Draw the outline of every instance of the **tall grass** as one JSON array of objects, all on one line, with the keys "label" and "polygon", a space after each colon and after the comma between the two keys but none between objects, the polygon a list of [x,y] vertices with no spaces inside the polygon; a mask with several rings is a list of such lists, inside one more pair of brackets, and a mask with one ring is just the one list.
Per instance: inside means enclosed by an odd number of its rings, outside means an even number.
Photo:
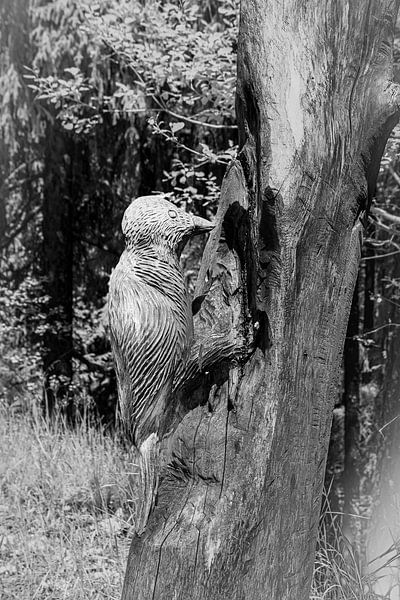
[{"label": "tall grass", "polygon": [[[117,434],[111,434],[89,425],[84,419],[72,430],[60,419],[50,424],[35,415],[17,415],[5,408],[0,408],[0,600],[119,600],[129,544],[133,528],[137,497],[137,470],[132,452],[123,443]],[[382,573],[382,567],[371,568],[368,575],[363,574],[357,554],[341,531],[339,516],[331,513],[329,502],[325,498],[322,517],[310,600],[390,600],[399,596],[379,596],[373,590]],[[378,563],[384,567],[399,560],[399,552],[394,549]]]},{"label": "tall grass", "polygon": [[136,468],[129,452],[116,436],[106,435],[104,431],[91,427],[83,421],[72,431],[61,419],[49,425],[40,417],[17,416],[2,408],[0,415],[0,593],[1,599],[36,600],[94,600],[119,598],[135,508],[136,490]]},{"label": "tall grass", "polygon": [[354,547],[343,533],[341,526],[341,515],[331,512],[328,496],[325,494],[321,512],[319,534],[310,600],[399,600],[398,591],[388,585],[388,590],[383,595],[376,592],[380,578],[387,577],[389,567],[399,561],[400,557],[399,549],[394,545],[379,557],[379,565],[374,565],[375,559],[371,564],[363,565],[362,561]]}]

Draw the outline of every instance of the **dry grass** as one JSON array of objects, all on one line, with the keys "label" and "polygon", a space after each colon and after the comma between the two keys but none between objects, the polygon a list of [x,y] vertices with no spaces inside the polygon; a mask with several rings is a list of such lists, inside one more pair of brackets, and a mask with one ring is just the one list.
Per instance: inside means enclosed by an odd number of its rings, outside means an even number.
[{"label": "dry grass", "polygon": [[72,431],[59,422],[49,426],[41,419],[15,416],[2,409],[0,416],[0,596],[3,600],[82,600],[118,599],[120,595],[134,512],[135,484],[135,469],[127,452],[116,438],[82,424]]},{"label": "dry grass", "polygon": [[383,594],[377,593],[377,585],[380,579],[386,575],[388,567],[397,564],[400,558],[400,551],[394,544],[380,558],[380,563],[378,567],[373,563],[366,569],[362,567],[358,556],[352,545],[342,532],[341,523],[339,516],[331,512],[328,499],[325,495],[322,510],[313,581],[310,600],[392,600],[399,598],[398,591],[393,587]]}]

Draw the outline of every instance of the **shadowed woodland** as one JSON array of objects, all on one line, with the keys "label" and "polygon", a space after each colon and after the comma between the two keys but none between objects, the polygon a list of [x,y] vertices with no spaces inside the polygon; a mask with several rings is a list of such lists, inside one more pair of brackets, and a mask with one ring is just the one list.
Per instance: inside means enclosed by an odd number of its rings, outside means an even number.
[{"label": "shadowed woodland", "polygon": [[[134,197],[160,192],[180,207],[212,221],[217,212],[222,181],[229,162],[237,156],[239,140],[235,109],[236,67],[239,0],[132,0],[95,2],[67,0],[0,0],[0,283],[0,595],[6,599],[119,599],[138,502],[138,471],[120,420],[116,383],[107,329],[106,301],[110,274],[124,247],[120,224],[123,212]],[[400,373],[400,129],[395,126],[386,145],[371,206],[361,214],[364,228],[361,260],[349,318],[334,407],[312,588],[309,600],[393,600],[400,597],[400,438],[399,405]],[[187,286],[193,295],[205,240],[195,238],[185,248],[182,259]],[[394,39],[394,81],[399,74],[400,33]]]}]

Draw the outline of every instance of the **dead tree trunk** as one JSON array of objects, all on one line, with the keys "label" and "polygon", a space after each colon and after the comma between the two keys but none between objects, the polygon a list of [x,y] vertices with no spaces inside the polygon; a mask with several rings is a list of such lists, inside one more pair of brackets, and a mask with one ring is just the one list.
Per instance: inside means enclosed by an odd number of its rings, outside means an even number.
[{"label": "dead tree trunk", "polygon": [[240,132],[240,158],[227,172],[223,192],[219,224],[224,220],[225,241],[215,253],[215,236],[211,236],[201,272],[213,283],[198,315],[198,331],[201,336],[220,319],[241,345],[247,340],[248,350],[236,366],[223,367],[223,351],[208,365],[199,392],[186,402],[185,414],[166,440],[168,448],[156,506],[144,534],[133,539],[123,591],[123,600],[175,599],[212,600],[303,600],[308,599],[335,387],[358,264],[362,226],[359,219],[372,192],[386,139],[398,116],[397,88],[390,83],[392,34],[398,3],[387,0],[352,1],[320,0],[251,0],[242,3],[238,55],[238,116]]}]

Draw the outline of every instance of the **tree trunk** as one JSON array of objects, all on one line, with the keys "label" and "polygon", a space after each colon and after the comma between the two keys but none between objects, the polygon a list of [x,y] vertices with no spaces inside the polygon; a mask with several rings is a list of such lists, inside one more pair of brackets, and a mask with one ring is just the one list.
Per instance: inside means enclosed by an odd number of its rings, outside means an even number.
[{"label": "tree trunk", "polygon": [[364,454],[370,457],[370,464],[366,465],[369,476],[369,489],[372,501],[369,512],[369,528],[366,548],[369,561],[369,572],[373,574],[376,569],[378,578],[375,583],[375,592],[398,599],[400,587],[398,546],[400,538],[399,506],[400,500],[400,421],[399,417],[400,363],[399,357],[400,347],[399,306],[397,293],[386,283],[390,280],[400,281],[400,264],[397,255],[379,261],[377,268],[381,285],[379,290],[382,300],[376,310],[377,316],[375,324],[376,332],[374,336],[380,355],[375,357],[375,365],[381,367],[375,371],[372,383],[376,390],[373,405],[370,409],[373,419],[373,433],[366,438]]},{"label": "tree trunk", "polygon": [[[383,595],[388,594],[391,589],[396,591],[389,598],[398,598],[400,586],[399,568],[400,564],[398,547],[400,538],[399,506],[400,498],[400,433],[399,410],[400,368],[399,354],[400,350],[400,331],[398,327],[389,338],[389,342],[387,346],[388,360],[385,370],[385,383],[381,392],[383,413],[380,420],[378,432],[381,442],[381,446],[378,458],[378,469],[375,476],[381,484],[372,515],[367,547],[367,555],[370,562],[369,567],[370,574],[377,570],[378,577],[375,584],[375,591]],[[376,445],[371,450],[376,452]]]},{"label": "tree trunk", "polygon": [[352,541],[355,548],[360,552],[360,519],[354,518],[358,511],[358,506],[360,498],[360,480],[362,473],[361,449],[362,441],[362,415],[360,399],[360,386],[361,382],[359,341],[360,325],[359,291],[356,285],[353,298],[344,349],[344,383],[343,400],[345,409],[344,430],[344,460],[343,483],[344,501],[343,514],[343,531],[348,539]]},{"label": "tree trunk", "polygon": [[[133,538],[123,592],[123,600],[175,599],[212,600],[305,600],[309,593],[332,411],[351,298],[357,274],[362,226],[359,217],[372,193],[385,141],[397,118],[397,89],[390,84],[391,43],[398,2],[384,1],[288,0],[281,2],[251,0],[242,3],[238,53],[238,118],[240,134],[240,160],[228,170],[223,190],[230,205],[224,217],[225,243],[220,246],[212,264],[213,235],[204,254],[209,278],[214,283],[199,312],[199,328],[231,314],[250,350],[239,364],[224,370],[221,359],[204,375],[202,389],[209,390],[208,401],[197,396],[168,440],[169,452],[161,479],[156,506],[144,534]],[[207,309],[222,287],[220,310]]]},{"label": "tree trunk", "polygon": [[[378,320],[375,302],[375,295],[380,292],[377,283],[383,279],[374,259],[375,253],[374,248],[367,248],[364,258],[364,264],[359,273],[360,291],[358,298],[360,304],[357,311],[352,305],[344,354],[345,372],[345,450],[343,531],[357,553],[364,568],[366,567],[366,539],[371,513],[375,482],[371,474],[375,469],[377,448],[380,442],[376,426],[380,419],[380,399],[378,394],[382,381],[382,371],[379,367],[383,362],[381,342],[385,335],[384,330],[379,330],[386,317],[381,310]],[[378,332],[372,333],[376,327]],[[375,342],[371,344],[371,336]]]},{"label": "tree trunk", "polygon": [[72,401],[69,391],[72,375],[72,315],[73,285],[72,201],[69,193],[71,158],[68,154],[63,133],[57,131],[57,126],[48,124],[47,129],[44,180],[43,220],[42,224],[43,238],[43,254],[42,263],[45,292],[48,298],[46,330],[43,341],[43,362],[45,377],[44,398],[46,415],[51,416],[58,402],[68,418],[72,417]]},{"label": "tree trunk", "polygon": [[329,510],[332,514],[332,527],[327,530],[332,534],[331,543],[335,543],[337,532],[336,522],[339,515],[344,515],[341,519],[342,527],[346,532],[347,539],[355,539],[349,535],[352,522],[349,513],[354,514],[352,499],[359,496],[359,484],[360,472],[359,468],[360,424],[361,419],[359,390],[360,382],[360,353],[359,349],[360,317],[360,275],[354,290],[349,319],[347,328],[342,365],[343,378],[339,387],[337,403],[333,412],[332,424],[324,484],[328,494]]}]

